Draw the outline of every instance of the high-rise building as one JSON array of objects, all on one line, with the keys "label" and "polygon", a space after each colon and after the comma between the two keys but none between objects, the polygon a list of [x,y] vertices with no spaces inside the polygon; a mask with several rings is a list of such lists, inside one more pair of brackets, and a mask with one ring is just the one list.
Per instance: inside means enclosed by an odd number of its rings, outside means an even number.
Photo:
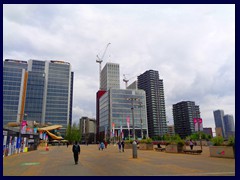
[{"label": "high-rise building", "polygon": [[[135,131],[135,137],[138,138],[144,137],[148,137],[147,122],[146,110],[145,93],[143,90],[137,90],[115,89],[111,88],[100,98],[99,107],[99,115],[100,123],[99,121],[100,140],[107,140],[113,137],[117,138],[121,137],[128,138],[128,137],[133,138],[133,128]],[[129,121],[129,127],[128,124],[128,119]],[[120,133],[123,132],[123,134]],[[133,125],[134,122],[134,127]]]},{"label": "high-rise building", "polygon": [[100,127],[99,122],[100,124],[100,119],[99,115],[100,109],[99,103],[100,99],[106,91],[107,91],[111,88],[121,89],[120,88],[120,79],[119,64],[113,63],[106,63],[106,64],[102,70],[101,71],[100,85],[100,89],[96,94],[96,140],[98,141],[102,140],[100,136]]},{"label": "high-rise building", "polygon": [[69,119],[70,109],[73,107],[70,107],[71,90],[72,84],[71,86],[72,79],[71,66],[69,62],[50,60],[52,61],[50,61],[46,63],[45,72],[46,77],[43,104],[43,115],[42,122],[44,123],[49,122],[54,124],[58,124],[63,126],[63,128],[59,129],[63,136],[66,131],[67,126],[69,123]]},{"label": "high-rise building", "polygon": [[226,116],[225,114],[223,118],[225,130],[226,136],[228,138],[231,136],[235,136],[235,131],[234,124],[233,115],[226,114]]},{"label": "high-rise building", "polygon": [[195,102],[191,101],[183,101],[176,104],[173,104],[173,117],[174,121],[175,133],[179,135],[182,138],[184,138],[194,133],[195,132],[194,123],[194,118],[200,118],[200,113],[199,106],[195,105]]},{"label": "high-rise building", "polygon": [[119,64],[113,63],[106,63],[106,64],[102,70],[101,73],[101,80],[100,85],[101,85],[100,89],[103,90],[107,91],[110,88],[120,89],[120,79]]},{"label": "high-rise building", "polygon": [[138,89],[137,85],[137,81],[135,81],[128,86],[127,87],[126,89]]},{"label": "high-rise building", "polygon": [[[4,80],[5,84],[4,89],[4,121],[4,125],[8,122],[15,122],[23,119],[23,116],[26,115],[27,120],[35,121],[42,124],[48,123],[62,125],[63,127],[59,131],[63,137],[66,131],[67,125],[71,123],[73,84],[73,72],[71,72],[71,66],[69,63],[62,61],[47,61],[35,60],[23,61],[5,60],[4,65]],[[14,116],[10,116],[10,112],[14,112]],[[12,93],[16,96],[13,99]],[[12,107],[8,106],[9,102]]]},{"label": "high-rise building", "polygon": [[43,101],[44,97],[45,77],[45,61],[33,60],[29,60],[28,63],[28,74],[27,89],[25,107],[25,112],[27,115],[27,119],[36,121],[38,123],[42,123],[43,113]]},{"label": "high-rise building", "polygon": [[163,84],[163,80],[159,79],[159,75],[158,71],[150,70],[149,70],[138,76],[138,89],[143,89],[146,93],[147,114],[148,128],[149,137],[160,136],[162,136],[168,132],[166,120],[165,104],[164,91]]},{"label": "high-rise building", "polygon": [[166,126],[168,127],[168,134],[171,136],[175,135],[174,125],[170,125]]},{"label": "high-rise building", "polygon": [[106,92],[107,91],[99,90],[96,94],[96,141],[100,142],[101,138],[100,140],[100,134],[99,127],[100,127],[99,125],[100,121],[99,112],[100,114],[100,109],[99,105],[100,99]]},{"label": "high-rise building", "polygon": [[80,124],[80,130],[82,133],[82,142],[86,143],[87,144],[97,143],[96,142],[96,121],[97,120],[86,117],[82,117],[80,120],[79,126]]},{"label": "high-rise building", "polygon": [[211,136],[212,137],[213,137],[212,128],[210,127],[205,127],[207,128],[203,128],[203,132],[206,134]]},{"label": "high-rise building", "polygon": [[25,88],[24,83],[27,79],[26,70],[27,72],[27,61],[18,60],[6,59],[3,63],[3,125],[5,125],[10,122],[18,122],[24,118],[24,105],[22,102],[22,98],[24,94]]},{"label": "high-rise building", "polygon": [[219,128],[217,129],[221,128],[222,131],[221,135],[222,134],[225,139],[225,128],[223,120],[224,115],[224,111],[222,110],[216,110],[214,111],[213,111],[215,123],[216,128]]}]

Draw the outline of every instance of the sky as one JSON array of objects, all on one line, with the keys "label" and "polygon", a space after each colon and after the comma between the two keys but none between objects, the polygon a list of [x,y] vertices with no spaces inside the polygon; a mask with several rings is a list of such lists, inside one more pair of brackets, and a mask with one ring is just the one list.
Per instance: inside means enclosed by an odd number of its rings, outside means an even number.
[{"label": "sky", "polygon": [[223,109],[225,114],[232,114],[235,121],[235,4],[152,4],[133,4],[59,4],[16,4],[3,4],[3,60],[10,59],[27,60],[31,59],[46,60],[61,60],[71,63],[74,74],[73,121],[77,123],[82,116],[87,116],[91,118],[96,118],[96,93],[99,88],[99,67],[96,56],[102,57],[107,44],[110,43],[103,58],[102,69],[107,62],[118,63],[120,66],[120,75],[121,89],[124,89],[123,74],[129,79],[129,84],[138,78],[137,76],[151,69],[159,72],[160,79],[163,79],[167,120],[169,125],[173,125],[172,105],[182,101],[193,101],[200,106],[200,110],[203,121],[203,127],[212,127],[215,133],[215,127],[213,111],[219,109]]}]

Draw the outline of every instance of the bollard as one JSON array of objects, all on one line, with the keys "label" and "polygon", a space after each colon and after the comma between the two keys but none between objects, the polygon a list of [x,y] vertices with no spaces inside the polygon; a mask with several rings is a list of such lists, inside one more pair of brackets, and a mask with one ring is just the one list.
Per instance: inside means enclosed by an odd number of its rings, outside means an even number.
[{"label": "bollard", "polygon": [[137,144],[135,140],[132,144],[133,156],[133,158],[137,158]]},{"label": "bollard", "polygon": [[46,151],[49,151],[49,148],[47,142],[46,145]]}]

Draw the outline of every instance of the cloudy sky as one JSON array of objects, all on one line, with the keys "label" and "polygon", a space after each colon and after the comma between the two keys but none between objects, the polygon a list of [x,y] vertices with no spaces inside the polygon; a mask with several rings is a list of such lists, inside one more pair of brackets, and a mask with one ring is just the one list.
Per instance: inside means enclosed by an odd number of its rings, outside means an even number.
[{"label": "cloudy sky", "polygon": [[165,99],[168,124],[173,124],[172,105],[184,100],[194,101],[200,108],[203,126],[215,128],[213,110],[223,109],[226,114],[231,114],[235,117],[235,5],[226,4],[216,5],[212,4],[202,5],[189,5],[183,4],[173,5],[169,4],[139,5],[133,4],[109,5],[105,4],[99,5],[82,4],[66,5],[19,5],[4,4],[3,9],[3,59],[14,59],[27,60],[31,59],[48,60],[63,60],[71,63],[75,75],[74,84],[74,96],[73,119],[76,123],[81,116],[95,117],[96,111],[96,93],[99,87],[99,66],[96,62],[96,55],[102,55],[107,44],[111,43],[103,59],[102,68],[106,62],[120,63],[121,89],[126,87],[122,80],[124,73],[130,79],[129,84],[133,81],[142,73],[151,69],[159,71],[160,77],[164,81]]}]

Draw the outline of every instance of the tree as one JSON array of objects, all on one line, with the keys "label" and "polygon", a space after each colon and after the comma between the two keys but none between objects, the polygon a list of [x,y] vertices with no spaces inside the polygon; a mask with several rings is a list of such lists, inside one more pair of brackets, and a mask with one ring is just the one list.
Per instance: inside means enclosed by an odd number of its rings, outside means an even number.
[{"label": "tree", "polygon": [[76,124],[77,123],[74,123],[72,128],[71,133],[72,141],[76,141],[80,142],[81,140],[81,135],[80,130]]},{"label": "tree", "polygon": [[69,125],[68,125],[66,133],[66,137],[65,138],[71,143],[76,141],[80,142],[81,140],[81,133],[79,128],[75,122],[72,127]]},{"label": "tree", "polygon": [[67,140],[70,142],[72,142],[71,135],[71,128],[70,124],[68,124],[66,133],[65,138]]}]

